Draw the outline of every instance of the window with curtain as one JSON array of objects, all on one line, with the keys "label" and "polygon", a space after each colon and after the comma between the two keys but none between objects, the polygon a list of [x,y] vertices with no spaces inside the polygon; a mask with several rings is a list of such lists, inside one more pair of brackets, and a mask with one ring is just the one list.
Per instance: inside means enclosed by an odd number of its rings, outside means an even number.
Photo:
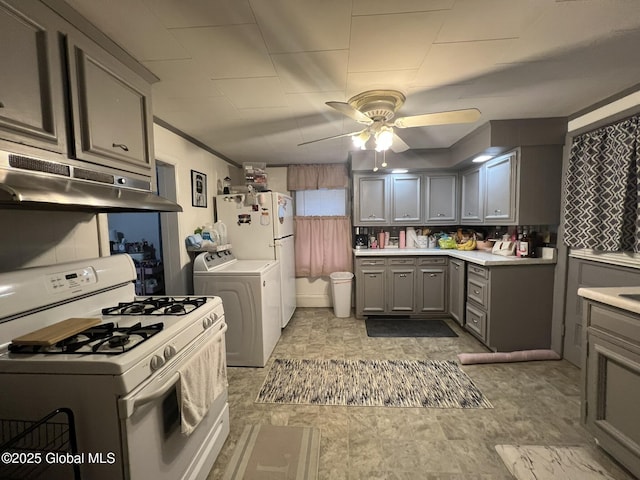
[{"label": "window with curtain", "polygon": [[589,249],[608,252],[624,251],[640,253],[639,189],[640,185],[640,161],[638,157],[640,133],[639,129],[640,117],[636,116],[573,138],[565,183],[566,200],[565,205],[565,229],[564,240],[569,247]]},{"label": "window with curtain", "polygon": [[327,276],[336,271],[352,271],[351,222],[350,217],[346,215],[348,186],[349,185],[348,170],[344,164],[325,164],[321,165],[297,165],[288,167],[288,189],[295,192],[296,205],[295,228],[296,277],[314,277]]}]

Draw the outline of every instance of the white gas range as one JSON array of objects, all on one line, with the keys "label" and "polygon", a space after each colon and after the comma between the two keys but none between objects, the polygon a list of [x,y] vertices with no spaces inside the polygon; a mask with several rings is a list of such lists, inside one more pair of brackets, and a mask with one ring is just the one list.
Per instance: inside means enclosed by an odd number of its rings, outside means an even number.
[{"label": "white gas range", "polygon": [[[8,394],[0,396],[0,420],[34,421],[61,407],[73,411],[78,452],[85,454],[79,467],[83,479],[205,479],[229,432],[226,379],[224,310],[220,298],[211,296],[189,297],[135,297],[134,282],[136,275],[135,265],[127,254],[0,274],[0,383]],[[203,355],[213,353],[215,362],[205,374],[212,376],[219,387],[215,395],[208,398],[208,409],[190,435],[181,433],[181,375]],[[13,339],[68,318],[98,318],[98,324],[51,346],[12,344]],[[59,472],[62,478],[70,478],[70,467],[56,465],[47,479]],[[97,454],[114,461],[100,463],[87,461],[98,458]],[[10,466],[0,465],[0,474]]]}]

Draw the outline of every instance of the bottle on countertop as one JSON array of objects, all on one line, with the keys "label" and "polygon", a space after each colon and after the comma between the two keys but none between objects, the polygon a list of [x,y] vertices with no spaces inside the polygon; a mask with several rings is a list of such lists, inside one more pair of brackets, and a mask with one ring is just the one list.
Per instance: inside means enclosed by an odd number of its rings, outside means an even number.
[{"label": "bottle on countertop", "polygon": [[527,227],[524,227],[522,237],[518,242],[518,246],[519,256],[522,258],[526,258],[530,257],[530,236],[529,238]]}]

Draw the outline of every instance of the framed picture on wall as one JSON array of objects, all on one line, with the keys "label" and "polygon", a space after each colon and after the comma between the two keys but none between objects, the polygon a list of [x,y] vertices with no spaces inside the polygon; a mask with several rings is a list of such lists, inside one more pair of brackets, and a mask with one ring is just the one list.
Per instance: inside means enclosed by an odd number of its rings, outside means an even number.
[{"label": "framed picture on wall", "polygon": [[191,170],[191,178],[192,200],[192,206],[206,208],[207,206],[207,191],[206,174],[193,170]]}]

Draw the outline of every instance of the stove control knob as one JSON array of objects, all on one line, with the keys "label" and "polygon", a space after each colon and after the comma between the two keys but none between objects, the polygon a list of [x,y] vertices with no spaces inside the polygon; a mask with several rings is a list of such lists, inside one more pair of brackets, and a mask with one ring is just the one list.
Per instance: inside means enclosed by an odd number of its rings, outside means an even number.
[{"label": "stove control knob", "polygon": [[154,355],[151,359],[150,366],[152,370],[153,371],[154,371],[158,369],[164,365],[165,361],[163,357],[159,355]]},{"label": "stove control knob", "polygon": [[164,352],[164,356],[166,360],[168,360],[176,354],[177,352],[174,346],[170,345],[169,345],[165,347]]},{"label": "stove control knob", "polygon": [[203,329],[205,329],[205,330],[211,327],[213,323],[213,320],[209,317],[205,317],[203,320]]}]

